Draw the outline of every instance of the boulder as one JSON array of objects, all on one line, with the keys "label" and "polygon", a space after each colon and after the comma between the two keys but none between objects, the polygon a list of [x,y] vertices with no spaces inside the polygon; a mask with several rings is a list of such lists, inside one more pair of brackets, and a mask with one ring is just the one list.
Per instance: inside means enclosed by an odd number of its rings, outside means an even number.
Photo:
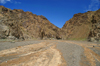
[{"label": "boulder", "polygon": [[7,38],[9,35],[10,34],[9,27],[3,24],[0,24],[0,38],[3,39]]}]

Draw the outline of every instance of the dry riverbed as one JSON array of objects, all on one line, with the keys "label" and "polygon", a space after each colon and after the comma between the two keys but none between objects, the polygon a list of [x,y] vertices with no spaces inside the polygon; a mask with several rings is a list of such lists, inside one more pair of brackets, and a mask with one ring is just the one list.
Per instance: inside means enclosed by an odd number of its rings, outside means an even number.
[{"label": "dry riverbed", "polygon": [[40,40],[36,41],[27,41],[11,43],[12,42],[0,42],[0,66],[100,66],[100,44],[88,42],[72,41],[66,41],[50,40],[52,41],[46,40],[41,41],[43,40],[38,41]]}]

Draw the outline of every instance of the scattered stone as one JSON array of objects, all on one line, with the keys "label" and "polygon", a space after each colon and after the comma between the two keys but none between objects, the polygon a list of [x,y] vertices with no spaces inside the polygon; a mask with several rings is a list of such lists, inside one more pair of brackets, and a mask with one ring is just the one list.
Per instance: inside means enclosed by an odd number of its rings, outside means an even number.
[{"label": "scattered stone", "polygon": [[95,47],[94,44],[93,47]]}]

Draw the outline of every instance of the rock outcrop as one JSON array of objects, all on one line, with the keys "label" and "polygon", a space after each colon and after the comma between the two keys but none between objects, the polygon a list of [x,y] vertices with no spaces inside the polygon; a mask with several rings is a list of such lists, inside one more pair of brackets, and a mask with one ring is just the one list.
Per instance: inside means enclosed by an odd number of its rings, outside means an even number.
[{"label": "rock outcrop", "polygon": [[[79,13],[74,15],[73,18],[72,18],[68,21],[66,21],[66,22],[62,28],[61,30],[65,32],[64,36],[65,35],[63,38],[66,39],[78,39],[76,40],[81,39],[87,39],[91,41],[98,40],[100,40],[100,9],[96,11],[89,11],[85,13]],[[91,40],[92,37],[94,40]]]},{"label": "rock outcrop", "polygon": [[90,31],[88,38],[89,41],[94,41],[95,42],[100,41],[100,22],[96,22],[98,21],[95,19],[94,20],[94,16],[92,16],[92,21],[91,19],[92,25],[92,29]]},{"label": "rock outcrop", "polygon": [[59,34],[60,30],[60,29],[51,23],[49,22],[47,18],[41,15],[41,16],[34,14],[33,14],[30,12],[24,12],[24,11],[20,9],[16,9],[12,10],[4,7],[5,6],[0,6],[0,38],[1,38],[5,39],[3,38],[18,39],[23,39],[21,40],[30,39],[47,39],[51,38],[52,40],[52,38],[56,39],[60,39],[61,38]]}]

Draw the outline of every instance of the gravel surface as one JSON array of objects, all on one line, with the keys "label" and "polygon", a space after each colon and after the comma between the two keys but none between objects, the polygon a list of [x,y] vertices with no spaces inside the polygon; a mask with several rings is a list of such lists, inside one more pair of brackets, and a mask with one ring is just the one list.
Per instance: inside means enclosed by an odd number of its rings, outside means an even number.
[{"label": "gravel surface", "polygon": [[96,66],[100,66],[100,61],[99,63],[96,59]]},{"label": "gravel surface", "polygon": [[79,65],[81,58],[81,54],[82,54],[84,50],[82,49],[83,48],[77,45],[64,42],[59,42],[57,45],[57,49],[58,49],[62,52],[63,56],[67,63],[67,66],[80,66],[80,63]]},{"label": "gravel surface", "polygon": [[100,55],[100,50],[98,50],[95,48],[88,48],[90,49],[96,53],[96,54]]},{"label": "gravel surface", "polygon": [[20,46],[28,45],[32,44],[36,44],[41,42],[43,41],[38,41],[34,40],[36,41],[27,41],[15,42],[16,43],[12,42],[0,42],[0,51],[3,50],[12,48]]}]

